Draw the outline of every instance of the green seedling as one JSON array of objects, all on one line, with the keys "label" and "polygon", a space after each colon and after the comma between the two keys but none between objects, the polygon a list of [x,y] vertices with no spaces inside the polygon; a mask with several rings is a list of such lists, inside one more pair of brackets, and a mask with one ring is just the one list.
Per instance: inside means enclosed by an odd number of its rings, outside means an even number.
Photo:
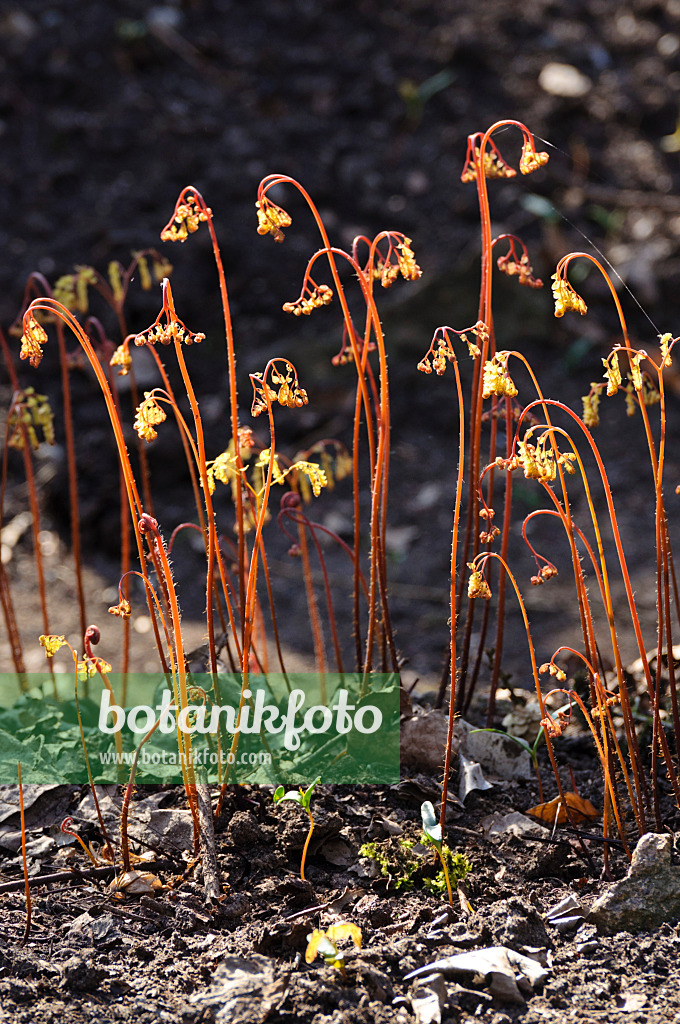
[{"label": "green seedling", "polygon": [[420,875],[423,886],[432,893],[441,896],[450,892],[450,884],[463,879],[472,871],[472,865],[463,854],[453,853],[446,844],[440,844],[439,857],[443,857],[444,869],[439,871],[434,877],[422,877],[423,869],[427,870],[425,854],[425,847],[436,846],[426,830],[419,840],[413,838],[401,837],[397,839],[392,838],[383,843],[369,842],[363,844],[358,852],[360,856],[375,861],[379,868],[382,876],[388,878],[392,889],[406,891],[411,890]]},{"label": "green seedling", "polygon": [[316,956],[322,956],[326,964],[339,970],[345,977],[345,963],[344,954],[338,950],[336,942],[344,938],[350,937],[356,947],[360,949],[362,944],[362,933],[360,928],[352,922],[330,926],[325,932],[317,928],[307,936],[308,944],[305,955],[305,960],[308,964],[312,963]]},{"label": "green seedling", "polygon": [[295,802],[302,807],[309,817],[310,824],[309,831],[304,846],[301,861],[300,872],[300,876],[303,881],[305,880],[304,870],[307,852],[314,828],[314,822],[310,807],[311,800],[315,787],[320,783],[321,778],[317,777],[311,785],[304,792],[301,787],[298,791],[285,791],[283,786],[279,786],[276,790],[273,798],[276,805],[282,802],[287,801]]},{"label": "green seedling", "polygon": [[421,817],[423,828],[425,835],[436,850],[441,862],[442,866],[448,894],[449,904],[453,907],[453,900],[448,867],[446,861],[443,851],[443,846],[442,829],[436,818],[433,804],[429,801],[425,801],[421,806]]},{"label": "green seedling", "polygon": [[[442,854],[447,867],[448,875],[452,885],[462,881],[472,870],[472,865],[465,855],[457,852],[453,853],[446,844],[442,844]],[[423,881],[424,888],[434,895],[441,897],[447,896],[447,875],[441,870],[432,878],[425,877]],[[426,844],[430,845],[430,841],[425,836]]]}]

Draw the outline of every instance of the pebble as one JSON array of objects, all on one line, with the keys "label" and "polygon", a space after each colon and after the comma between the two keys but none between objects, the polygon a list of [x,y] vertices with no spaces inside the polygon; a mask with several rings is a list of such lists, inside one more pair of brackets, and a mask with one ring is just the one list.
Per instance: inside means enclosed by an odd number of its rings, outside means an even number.
[{"label": "pebble", "polygon": [[572,65],[562,63],[552,62],[545,65],[539,75],[538,84],[543,90],[551,95],[567,98],[579,98],[588,94],[593,86],[591,80]]},{"label": "pebble", "polygon": [[672,836],[648,833],[640,838],[634,852],[627,876],[611,885],[601,897],[594,903],[587,919],[596,925],[600,933],[611,934],[625,930],[632,932],[647,931],[664,923],[680,920],[680,868],[671,862]]}]

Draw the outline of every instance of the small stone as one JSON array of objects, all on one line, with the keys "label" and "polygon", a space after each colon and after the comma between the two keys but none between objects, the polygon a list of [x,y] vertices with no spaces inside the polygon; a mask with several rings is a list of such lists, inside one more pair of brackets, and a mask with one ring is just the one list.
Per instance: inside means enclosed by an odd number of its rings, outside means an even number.
[{"label": "small stone", "polygon": [[593,922],[601,933],[612,934],[625,930],[633,933],[658,927],[665,922],[673,922],[680,919],[680,867],[671,863],[672,836],[649,833],[641,837],[635,849],[627,876],[611,885],[593,905],[588,916],[588,921]]},{"label": "small stone", "polygon": [[[471,760],[481,765],[482,770],[497,778],[511,780],[532,778],[531,758],[518,744],[507,736],[485,730],[478,730],[462,719],[457,719],[453,726],[452,751],[454,755],[461,751]],[[420,715],[415,715],[403,722],[401,737],[401,762],[426,771],[438,771],[442,761],[442,751],[446,749],[448,733],[448,715],[436,710]]]},{"label": "small stone", "polygon": [[545,65],[539,74],[538,83],[543,90],[551,95],[567,98],[579,98],[585,96],[592,88],[591,80],[571,65],[554,62]]}]

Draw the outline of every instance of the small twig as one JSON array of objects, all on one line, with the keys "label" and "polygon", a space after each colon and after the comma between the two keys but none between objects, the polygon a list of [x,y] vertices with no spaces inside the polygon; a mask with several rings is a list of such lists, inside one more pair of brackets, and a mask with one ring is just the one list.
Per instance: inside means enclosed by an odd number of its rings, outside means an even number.
[{"label": "small twig", "polygon": [[222,888],[215,844],[214,823],[211,802],[210,788],[207,782],[202,779],[196,783],[201,858],[206,898],[206,902],[217,900],[222,896]]},{"label": "small twig", "polygon": [[332,900],[325,903],[311,906],[298,911],[282,919],[286,922],[286,923],[313,913],[318,913],[329,908],[334,901]]},{"label": "small twig", "polygon": [[31,926],[32,908],[28,870],[26,845],[25,811],[21,770],[21,763],[17,764],[19,793],[21,833],[23,875],[23,882],[25,890],[26,906],[26,912],[25,931],[20,946],[24,946],[29,937]]},{"label": "small twig", "polygon": [[[98,867],[93,867],[82,871],[76,868],[50,874],[29,878],[29,885],[34,888],[44,884],[63,882],[73,882],[77,883],[98,878],[104,878],[108,875],[114,875],[117,869],[111,864]],[[24,887],[24,880],[19,880],[10,882],[0,883],[0,893],[21,891]],[[159,870],[175,868],[175,864],[171,860],[153,862],[153,867]]]},{"label": "small twig", "polygon": [[611,846],[615,846],[621,849],[625,849],[625,843],[621,840],[602,836],[580,831],[572,827],[563,829],[563,831],[570,835]]},{"label": "small twig", "polygon": [[464,919],[475,913],[469,898],[469,888],[463,880],[459,879],[456,886],[458,899],[463,916]]},{"label": "small twig", "polygon": [[148,896],[140,896],[140,905],[143,909],[163,918],[170,917],[175,917],[175,907],[161,901]]},{"label": "small twig", "polygon": [[594,862],[587,849],[584,842],[583,837],[592,838],[600,841],[618,844],[623,848],[623,844],[617,840],[605,840],[599,837],[594,837],[587,834],[574,833],[574,839],[578,841],[576,846],[573,841],[555,838],[554,836],[546,837],[534,835],[523,837],[525,842],[538,842],[556,846],[569,847],[588,867],[592,873],[592,877],[596,878],[597,874]]}]

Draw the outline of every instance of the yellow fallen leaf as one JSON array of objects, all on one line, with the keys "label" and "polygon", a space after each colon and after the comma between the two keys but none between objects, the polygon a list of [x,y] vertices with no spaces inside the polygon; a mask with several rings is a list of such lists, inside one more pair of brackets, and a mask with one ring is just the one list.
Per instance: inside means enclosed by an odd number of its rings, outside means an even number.
[{"label": "yellow fallen leaf", "polygon": [[308,964],[312,963],[318,953],[326,958],[336,956],[338,952],[334,944],[329,939],[324,931],[316,929],[308,936],[308,944],[305,955],[305,959]]},{"label": "yellow fallen leaf", "polygon": [[311,934],[307,936],[308,944],[305,955],[306,963],[312,963],[317,955],[323,956],[328,966],[336,966],[344,970],[344,956],[337,950],[336,941],[349,937],[357,948],[361,948],[362,940],[361,928],[352,923],[344,923],[330,926],[325,932],[316,928]]},{"label": "yellow fallen leaf", "polygon": [[357,948],[361,948],[362,942],[362,933],[360,928],[356,925],[352,923],[345,923],[330,926],[325,933],[331,941],[335,942],[344,938],[350,937]]}]

